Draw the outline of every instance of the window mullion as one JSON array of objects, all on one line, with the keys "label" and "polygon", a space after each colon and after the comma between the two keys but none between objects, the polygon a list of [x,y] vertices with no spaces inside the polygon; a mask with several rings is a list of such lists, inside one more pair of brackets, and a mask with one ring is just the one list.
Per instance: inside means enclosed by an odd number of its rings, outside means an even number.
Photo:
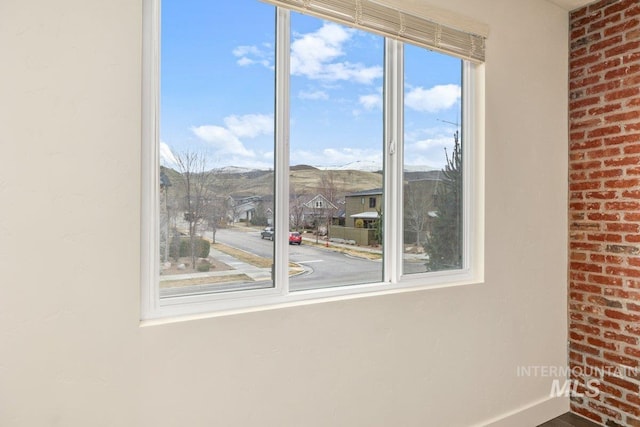
[{"label": "window mullion", "polygon": [[403,52],[402,43],[391,39],[385,39],[384,128],[384,153],[385,157],[384,196],[384,281],[395,283],[399,280],[401,274],[402,258],[402,180],[403,158]]},{"label": "window mullion", "polygon": [[290,12],[283,8],[278,7],[276,15],[276,52],[275,127],[275,214],[274,218],[275,232],[274,239],[275,245],[273,274],[274,286],[283,294],[287,294],[289,290],[288,273],[289,248],[288,241],[289,219],[289,158],[290,136],[289,120],[290,108],[290,61],[289,57],[290,47]]}]

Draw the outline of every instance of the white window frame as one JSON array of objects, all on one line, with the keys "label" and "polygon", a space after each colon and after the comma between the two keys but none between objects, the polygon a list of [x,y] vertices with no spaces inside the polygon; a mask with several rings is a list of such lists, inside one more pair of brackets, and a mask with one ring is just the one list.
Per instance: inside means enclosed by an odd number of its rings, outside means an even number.
[{"label": "white window frame", "polygon": [[[463,121],[461,140],[463,148],[463,267],[457,270],[403,275],[403,142],[403,43],[386,37],[384,89],[385,96],[384,197],[383,201],[385,216],[383,260],[383,278],[382,282],[289,292],[288,264],[289,256],[288,233],[277,233],[275,237],[273,287],[268,288],[165,298],[160,301],[159,283],[159,129],[160,0],[143,0],[144,29],[143,42],[142,126],[141,273],[141,319],[151,323],[184,316],[213,316],[301,304],[478,283],[483,282],[484,202],[484,160],[484,65],[463,61],[462,107]],[[286,43],[276,43],[276,117],[283,118],[276,121],[275,182],[274,225],[276,229],[288,229],[289,207],[288,200],[289,178],[289,67],[290,11],[277,6],[276,38]]]}]

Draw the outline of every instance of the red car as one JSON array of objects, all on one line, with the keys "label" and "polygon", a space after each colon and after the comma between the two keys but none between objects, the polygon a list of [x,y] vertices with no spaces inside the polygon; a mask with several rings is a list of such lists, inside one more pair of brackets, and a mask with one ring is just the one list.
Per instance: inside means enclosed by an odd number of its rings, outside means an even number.
[{"label": "red car", "polygon": [[300,233],[296,232],[290,232],[289,235],[289,244],[296,244],[301,245],[302,239],[302,237]]}]

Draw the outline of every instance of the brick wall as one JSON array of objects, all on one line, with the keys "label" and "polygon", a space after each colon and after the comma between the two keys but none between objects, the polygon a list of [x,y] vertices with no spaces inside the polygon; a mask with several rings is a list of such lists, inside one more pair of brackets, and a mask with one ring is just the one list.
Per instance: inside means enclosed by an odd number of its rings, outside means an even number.
[{"label": "brick wall", "polygon": [[571,399],[572,411],[608,426],[640,426],[640,116],[640,0],[604,0],[572,12],[570,16],[570,88],[569,111],[570,128],[569,173],[569,222],[570,226],[569,249],[569,358],[573,380],[580,384]]}]

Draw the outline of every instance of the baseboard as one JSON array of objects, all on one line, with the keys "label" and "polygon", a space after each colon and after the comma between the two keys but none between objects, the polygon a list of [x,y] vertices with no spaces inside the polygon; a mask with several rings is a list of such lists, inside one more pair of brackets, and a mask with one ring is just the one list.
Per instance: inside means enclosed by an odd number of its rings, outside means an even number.
[{"label": "baseboard", "polygon": [[524,406],[512,412],[500,416],[477,425],[474,427],[535,427],[558,416],[570,411],[569,397],[548,397],[530,405]]}]

